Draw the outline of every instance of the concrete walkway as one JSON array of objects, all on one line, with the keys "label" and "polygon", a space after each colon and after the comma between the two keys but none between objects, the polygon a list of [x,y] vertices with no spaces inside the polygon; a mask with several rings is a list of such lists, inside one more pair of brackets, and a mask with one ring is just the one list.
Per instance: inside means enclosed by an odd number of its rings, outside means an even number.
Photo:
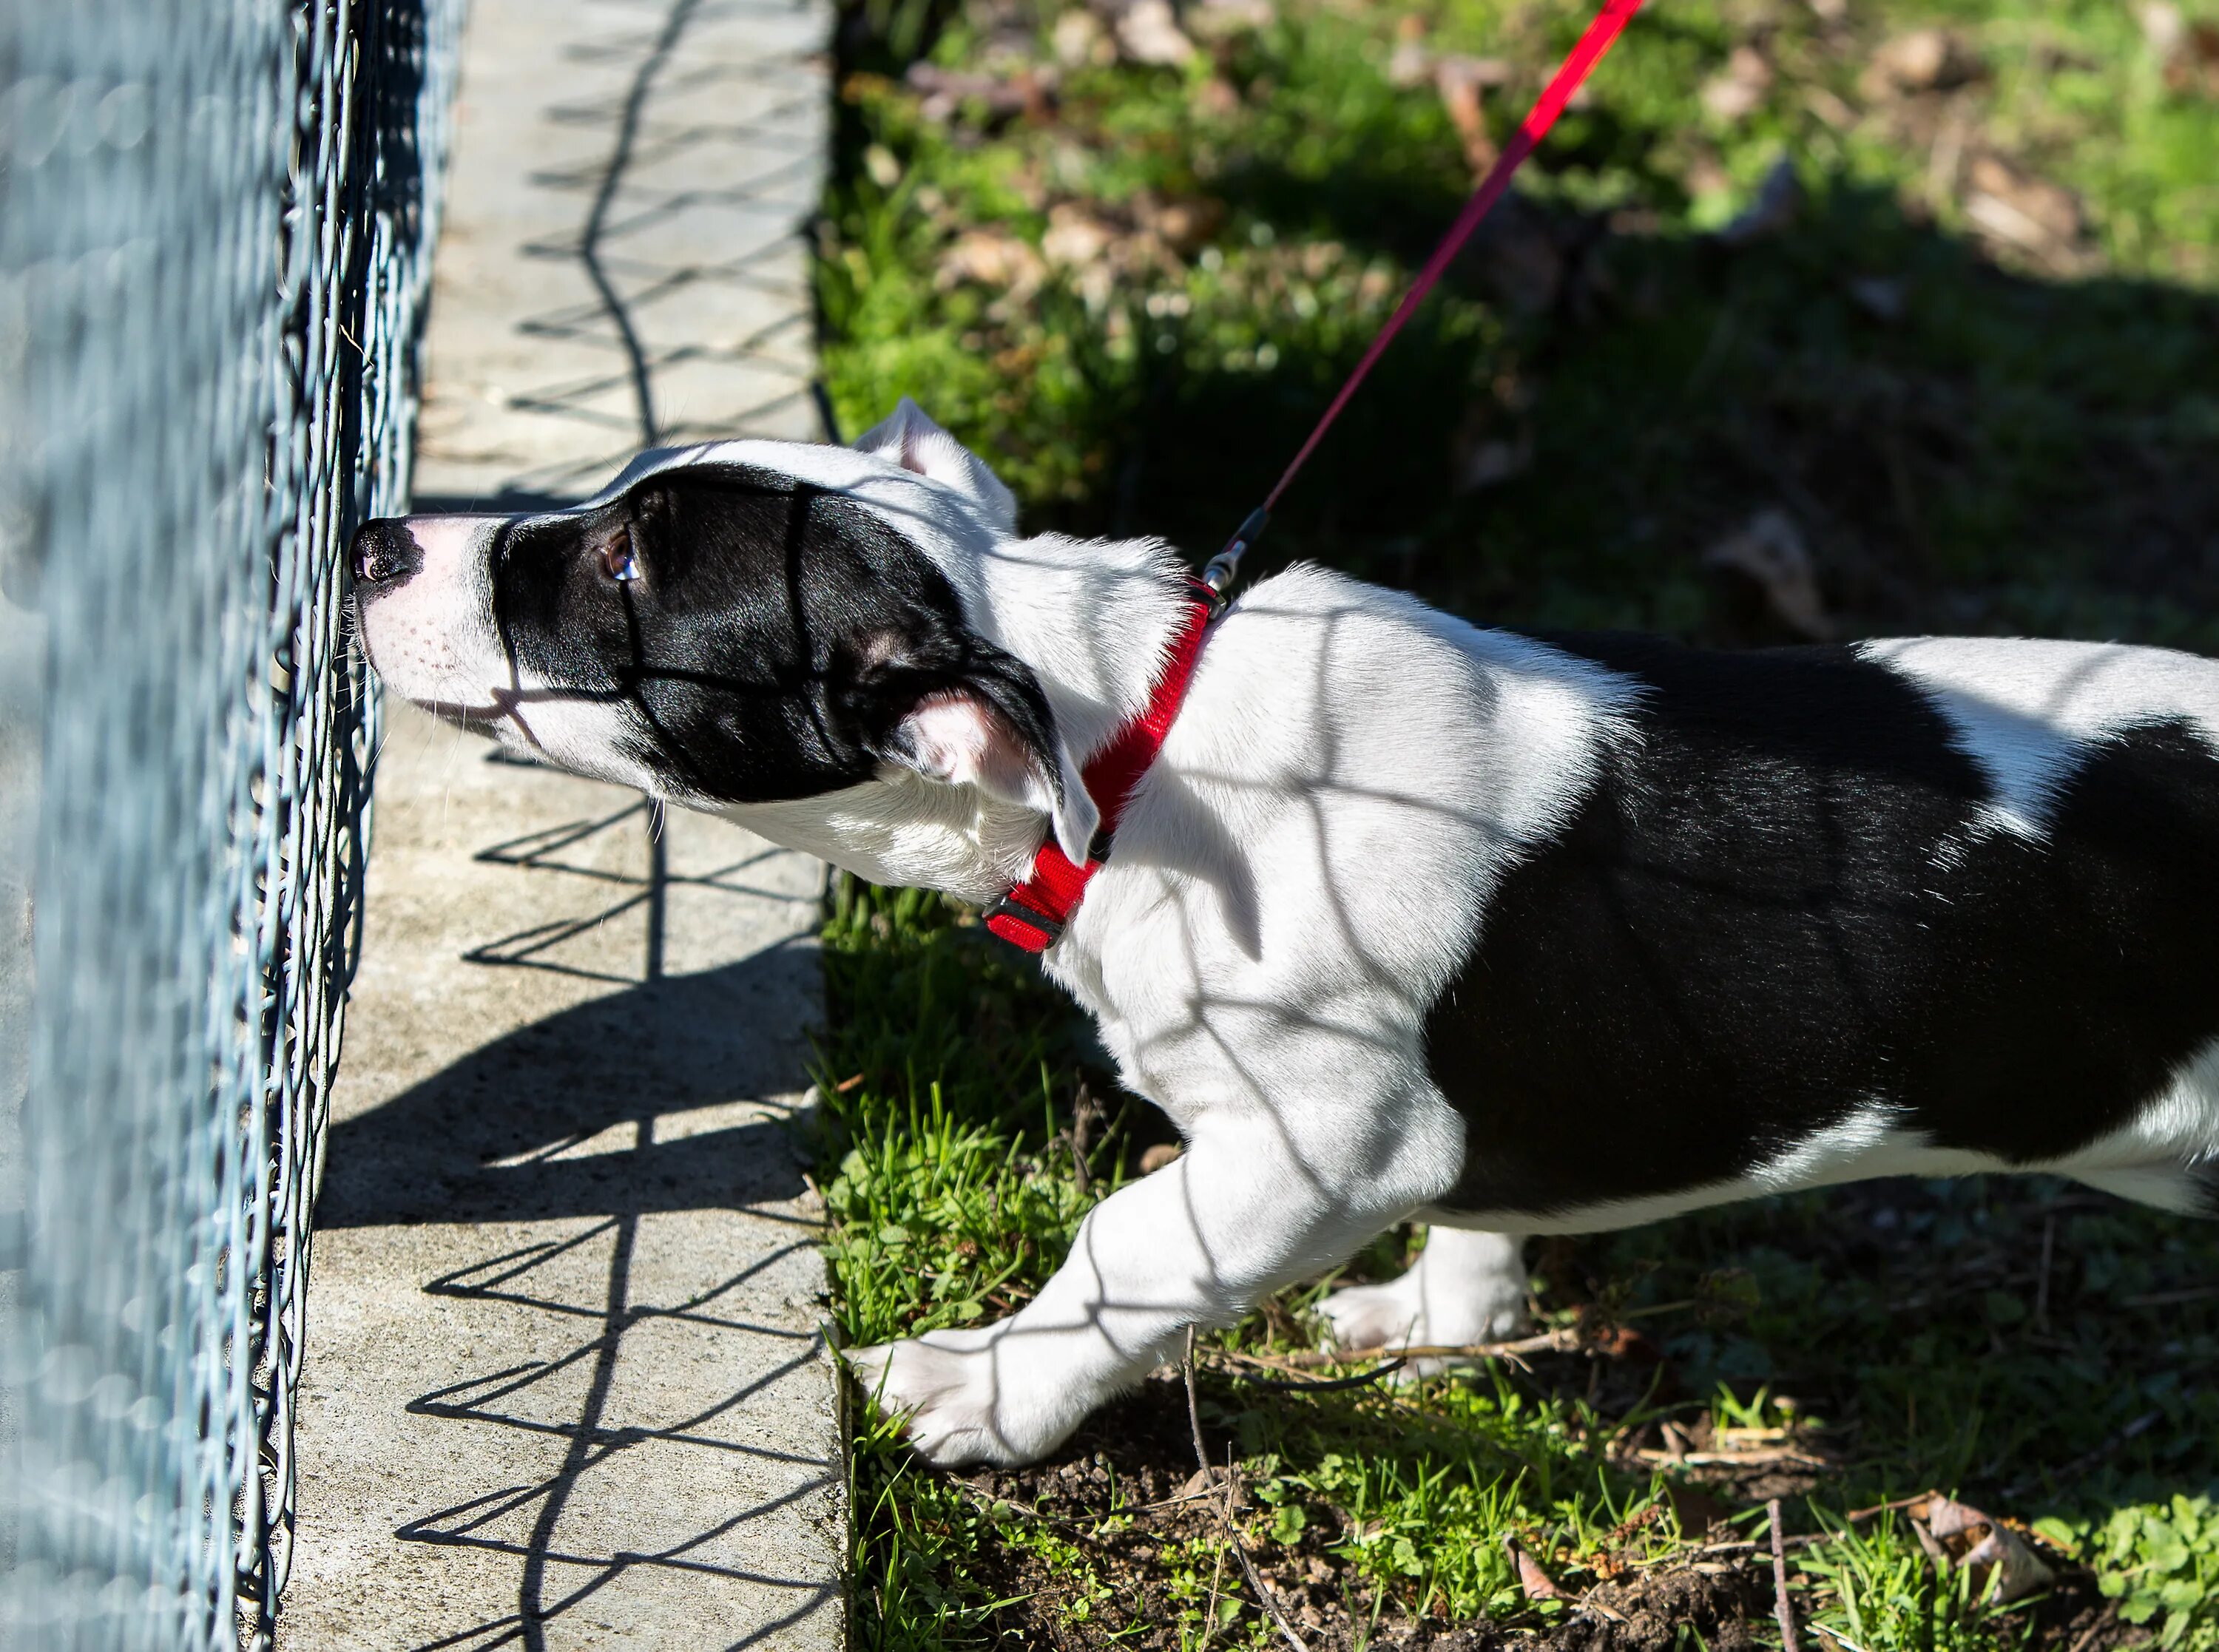
[{"label": "concrete walkway", "polygon": [[[712,819],[674,816],[658,841],[636,795],[489,757],[482,742],[394,706],[380,762],[368,926],[319,1205],[300,1433],[299,1532],[278,1636],[286,1652],[368,1649],[840,1647],[846,1516],[836,1384],[817,1329],[825,1279],[798,1135],[808,1028],[823,1013],[813,929],[823,868]],[[824,106],[820,11],[702,0],[475,0],[448,221],[436,271],[418,501],[575,498],[649,441],[738,432],[809,438],[810,314],[796,222],[815,197]]]},{"label": "concrete walkway", "polygon": [[820,433],[810,397],[813,317],[799,223],[817,204],[826,136],[829,7],[821,0],[473,0],[457,115],[457,149],[439,249],[415,481],[418,499],[579,498],[595,490],[642,446],[743,433],[813,441]]}]

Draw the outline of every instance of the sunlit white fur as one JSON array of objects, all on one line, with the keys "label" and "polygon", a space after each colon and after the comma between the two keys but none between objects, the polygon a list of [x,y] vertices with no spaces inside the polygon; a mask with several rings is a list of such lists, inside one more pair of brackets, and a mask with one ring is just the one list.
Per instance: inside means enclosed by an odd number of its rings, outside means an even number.
[{"label": "sunlit white fur", "polygon": [[[1083,1222],[1069,1258],[1024,1309],[1000,1323],[851,1351],[853,1364],[933,1461],[1019,1463],[1048,1451],[1095,1406],[1174,1351],[1188,1326],[1221,1324],[1446,1195],[1460,1171],[1464,1127],[1427,1077],[1421,1028],[1507,866],[1565,823],[1612,742],[1633,739],[1631,684],[1533,641],[1469,627],[1403,597],[1311,568],[1259,582],[1215,626],[1162,754],[1134,793],[1115,850],[1046,966],[1093,1014],[1127,1084],[1162,1107],[1188,1139],[1181,1158],[1103,1201]],[[745,441],[643,455],[604,498],[656,471],[707,460],[756,465],[847,495],[899,530],[948,574],[976,629],[1036,673],[1076,765],[1144,705],[1181,612],[1162,544],[1016,537],[1006,490],[908,406],[855,450]],[[1594,1230],[1746,1196],[1900,1171],[1934,1175],[1998,1167],[1917,1140],[1880,1102],[1778,1154],[1750,1177],[1674,1198],[1556,1213],[1446,1218],[1408,1278],[1331,1298],[1325,1312],[1348,1343],[1482,1341],[1515,1326],[1525,1289],[1515,1232]],[[2155,707],[2181,706],[2210,727],[2210,675],[2175,674],[2167,657],[2023,643],[1874,644],[1936,696],[1995,786],[1998,829],[2031,831],[2075,744]],[[879,780],[822,798],[730,810],[749,826],[873,879],[991,897],[1022,874],[1042,835],[1042,817],[948,764],[938,777],[892,766]],[[2181,1164],[2219,1144],[2219,1050],[2212,1051],[2121,1135],[2058,1170],[2161,1202],[2182,1197]]]},{"label": "sunlit white fur", "polygon": [[2044,835],[2046,813],[2060,784],[2085,761],[2092,742],[2138,724],[2178,719],[2191,723],[2219,755],[2219,673],[2199,657],[2148,648],[2060,641],[1988,638],[1912,637],[1858,643],[1864,657],[1886,663],[1918,686],[1952,726],[1958,746],[1976,763],[1994,791],[1982,813],[1991,829],[2038,842]]},{"label": "sunlit white fur", "polygon": [[916,773],[889,764],[877,780],[816,798],[725,807],[720,813],[765,837],[811,854],[876,884],[942,889],[977,903],[991,902],[1025,874],[1042,839],[1041,813],[970,786],[937,785]]},{"label": "sunlit white fur", "polygon": [[[1093,1406],[1169,1352],[1187,1326],[1235,1318],[1263,1294],[1333,1263],[1373,1233],[1446,1192],[1462,1161],[1462,1122],[1426,1076],[1424,1015],[1465,949],[1470,920],[1514,854],[1558,829],[1594,773],[1601,741],[1620,736],[1628,688],[1602,671],[1520,638],[1474,630],[1399,596],[1313,568],[1260,583],[1214,630],[1169,741],[1129,804],[1114,854],[1047,965],[1092,1011],[1128,1084],[1162,1105],[1189,1137],[1184,1157],[1095,1209],[1066,1266],[1008,1327],[858,1354],[898,1403],[917,1403],[911,1427],[929,1455],[1017,1460],[1047,1449]],[[1116,635],[1078,606],[1029,601],[989,576],[1034,616],[1031,662],[1047,680]],[[1511,1325],[1524,1295],[1513,1241],[1487,1248],[1498,1266],[1459,1273],[1477,1307],[1442,1324]],[[1438,1278],[1463,1240],[1449,1239],[1433,1265]]]},{"label": "sunlit white fur", "polygon": [[[997,1326],[859,1351],[853,1357],[935,1461],[1019,1461],[1044,1452],[1101,1400],[1168,1352],[1187,1325],[1225,1323],[1275,1287],[1315,1271],[1447,1190],[1461,1162],[1461,1124],[1426,1077],[1420,1034],[1425,1010],[1467,948],[1467,924],[1520,846],[1550,835],[1581,795],[1604,743],[1627,737],[1632,685],[1528,640],[1464,626],[1407,599],[1315,569],[1298,569],[1257,585],[1215,630],[1164,754],[1136,791],[1111,859],[1046,965],[1093,1012],[1128,1085],[1162,1105],[1190,1138],[1184,1157],[1096,1208],[1069,1262],[1022,1313]],[[1325,1310],[1344,1343],[1464,1344],[1514,1330],[1525,1293],[1516,1232],[1594,1232],[1756,1195],[1886,1175],[2051,1168],[2148,1202],[2184,1208],[2191,1193],[2181,1167],[2219,1142],[2219,1056],[2207,1056],[2117,1140],[2052,1166],[2016,1166],[1926,1143],[1880,1102],[1778,1154],[1749,1177],[1672,1197],[1560,1212],[1450,1217],[1406,1280],[1336,1294]],[[2034,645],[2010,674],[1975,646],[1903,648],[1886,657],[1942,693],[1962,693],[1961,678],[2011,684],[2004,706],[2036,726],[2015,747],[1947,703],[1998,788],[1998,816],[2030,823],[2073,755],[2060,744],[2195,699],[2160,655],[2146,696],[2094,686],[2121,666],[2099,654]],[[1100,606],[1032,597],[1021,543],[987,550],[977,588],[995,612],[1024,615],[1029,630],[1019,649],[1055,696],[1065,672],[1116,637]]]}]

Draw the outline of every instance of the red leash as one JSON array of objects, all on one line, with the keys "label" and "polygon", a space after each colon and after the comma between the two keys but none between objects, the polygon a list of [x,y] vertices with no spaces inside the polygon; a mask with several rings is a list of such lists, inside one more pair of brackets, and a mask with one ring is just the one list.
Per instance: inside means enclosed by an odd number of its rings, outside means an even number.
[{"label": "red leash", "polygon": [[1501,153],[1492,168],[1265,500],[1205,568],[1202,578],[1221,599],[1234,582],[1241,555],[1261,536],[1277,502],[1387,348],[1505,190],[1512,176],[1555,124],[1567,103],[1640,7],[1644,0],[1607,0]]},{"label": "red leash", "polygon": [[1143,716],[1128,725],[1087,767],[1082,778],[1100,811],[1103,827],[1085,863],[1072,863],[1050,835],[1037,852],[1031,873],[987,910],[985,922],[989,931],[1028,952],[1042,953],[1054,945],[1110,853],[1110,842],[1133,787],[1153,763],[1178,708],[1199,656],[1208,625],[1234,581],[1240,556],[1261,535],[1277,503],[1380,357],[1505,189],[1511,176],[1556,122],[1568,101],[1641,5],[1643,0],[1607,0],[1528,115],[1267,497],[1205,569]]}]

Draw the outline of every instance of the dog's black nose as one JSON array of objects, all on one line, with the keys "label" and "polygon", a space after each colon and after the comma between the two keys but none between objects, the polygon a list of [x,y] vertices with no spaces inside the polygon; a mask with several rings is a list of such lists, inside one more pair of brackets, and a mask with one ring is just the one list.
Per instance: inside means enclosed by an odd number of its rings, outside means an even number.
[{"label": "dog's black nose", "polygon": [[388,585],[401,582],[421,569],[422,554],[403,519],[382,519],[364,523],[354,537],[351,550],[352,572],[357,586]]}]

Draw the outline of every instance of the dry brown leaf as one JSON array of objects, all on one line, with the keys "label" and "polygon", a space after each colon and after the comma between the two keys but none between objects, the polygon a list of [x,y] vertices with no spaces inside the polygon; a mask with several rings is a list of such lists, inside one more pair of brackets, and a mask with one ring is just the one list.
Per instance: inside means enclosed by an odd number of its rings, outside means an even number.
[{"label": "dry brown leaf", "polygon": [[1059,268],[1078,268],[1102,262],[1123,232],[1121,226],[1095,214],[1078,202],[1059,202],[1050,209],[1049,226],[1041,246],[1049,265]]},{"label": "dry brown leaf", "polygon": [[1482,175],[1494,165],[1499,152],[1486,127],[1482,102],[1484,90],[1507,83],[1510,70],[1502,60],[1457,55],[1442,58],[1434,65],[1434,83],[1458,138],[1469,167],[1476,177]]},{"label": "dry brown leaf", "polygon": [[1802,89],[1800,94],[1807,109],[1818,118],[1838,131],[1848,132],[1855,129],[1860,121],[1857,112],[1840,96],[1824,86],[1809,86]]},{"label": "dry brown leaf", "polygon": [[2166,87],[2173,93],[2219,98],[2219,23],[2205,18],[2191,22],[2173,0],[2151,0],[2139,9],[2138,17],[2147,43],[2162,69]]},{"label": "dry brown leaf", "polygon": [[1563,1598],[1561,1590],[1529,1554],[1514,1540],[1506,1538],[1505,1544],[1515,1568],[1523,1593],[1530,1600],[1556,1599]]},{"label": "dry brown leaf", "polygon": [[2200,21],[2191,32],[2194,52],[2178,58],[2168,66],[2165,78],[2169,90],[2180,94],[2197,93],[2207,98],[2219,100],[2219,25]]},{"label": "dry brown leaf", "polygon": [[1755,47],[1745,44],[1735,47],[1725,68],[1704,84],[1700,96],[1706,109],[1715,119],[1730,123],[1741,121],[1762,105],[1775,78],[1771,65]]},{"label": "dry brown leaf", "polygon": [[1963,39],[1945,29],[1926,27],[1887,40],[1874,52],[1864,78],[1864,89],[1869,96],[1890,90],[1914,92],[1946,90],[1979,78],[1984,67],[1976,52]]},{"label": "dry brown leaf", "polygon": [[1021,113],[1044,117],[1054,102],[1056,89],[1054,71],[1027,71],[1008,77],[948,69],[927,63],[912,64],[904,76],[907,85],[920,95],[919,112],[927,119],[939,123],[950,120],[966,102],[977,101],[991,116],[1004,118]]},{"label": "dry brown leaf", "polygon": [[2022,171],[1993,155],[1981,155],[1972,161],[1968,179],[1973,189],[2004,199],[2049,236],[2061,239],[2075,239],[2083,231],[2082,212],[2077,197],[2065,187]]},{"label": "dry brown leaf", "polygon": [[2148,45],[2161,64],[2170,62],[2186,40],[2186,22],[2179,6],[2171,0],[2148,0],[2137,9],[2137,18]]},{"label": "dry brown leaf", "polygon": [[2191,25],[2187,52],[2178,59],[2167,74],[2167,84],[2174,90],[2200,90],[2205,96],[2219,97],[2219,23],[2205,18]]},{"label": "dry brown leaf", "polygon": [[1194,94],[1196,107],[1203,115],[1223,118],[1236,113],[1243,106],[1240,93],[1233,84],[1221,76],[1212,76],[1199,85]]},{"label": "dry brown leaf", "polygon": [[1022,238],[995,228],[975,228],[955,238],[932,272],[932,284],[944,291],[970,282],[1014,295],[1019,301],[1035,294],[1048,267]]},{"label": "dry brown leaf", "polygon": [[1390,84],[1405,89],[1417,86],[1432,78],[1433,55],[1426,42],[1427,24],[1425,17],[1415,12],[1406,12],[1397,19],[1395,28],[1396,39],[1387,65],[1387,77]]},{"label": "dry brown leaf", "polygon": [[1756,583],[1774,614],[1799,634],[1816,641],[1830,638],[1835,628],[1824,608],[1818,587],[1815,564],[1799,526],[1783,510],[1769,508],[1756,512],[1743,528],[1715,543],[1702,556],[1703,566],[1738,574]]},{"label": "dry brown leaf", "polygon": [[981,229],[964,233],[942,253],[935,268],[935,286],[943,291],[970,283],[1004,291],[1022,301],[1036,291],[1047,270],[1040,253],[1021,238],[1004,231]]},{"label": "dry brown leaf", "polygon": [[1223,202],[1207,196],[1159,202],[1151,196],[1142,196],[1134,201],[1133,210],[1139,227],[1159,238],[1164,244],[1182,255],[1190,254],[1211,240],[1222,227],[1227,214]]},{"label": "dry brown leaf", "polygon": [[1180,1144],[1167,1144],[1153,1145],[1141,1154],[1139,1163],[1141,1174],[1152,1174],[1175,1161],[1181,1156],[1183,1149]]},{"label": "dry brown leaf", "polygon": [[1051,32],[1051,47],[1059,62],[1072,69],[1085,65],[1107,66],[1116,61],[1117,49],[1098,19],[1089,11],[1082,9],[1066,11],[1058,20]]},{"label": "dry brown leaf", "polygon": [[2077,196],[2062,186],[2023,171],[1995,155],[1976,156],[1968,166],[1964,208],[1968,222],[1988,241],[2030,256],[2055,271],[2065,272],[2077,269],[2085,259],[2083,214]]},{"label": "dry brown leaf", "polygon": [[1976,1590],[1998,1603],[2007,1603],[2036,1592],[2054,1580],[2054,1572],[2007,1524],[1978,1509],[1937,1494],[1911,1508],[1914,1528],[1931,1556],[1938,1550],[1949,1563],[1971,1573]]},{"label": "dry brown leaf", "polygon": [[1276,20],[1277,13],[1274,0],[1200,0],[1200,3],[1187,7],[1184,21],[1188,32],[1203,40],[1217,41],[1268,28]]},{"label": "dry brown leaf", "polygon": [[1122,55],[1129,62],[1154,66],[1181,66],[1194,58],[1198,48],[1181,28],[1168,0],[1134,0],[1116,19],[1112,28]]}]

